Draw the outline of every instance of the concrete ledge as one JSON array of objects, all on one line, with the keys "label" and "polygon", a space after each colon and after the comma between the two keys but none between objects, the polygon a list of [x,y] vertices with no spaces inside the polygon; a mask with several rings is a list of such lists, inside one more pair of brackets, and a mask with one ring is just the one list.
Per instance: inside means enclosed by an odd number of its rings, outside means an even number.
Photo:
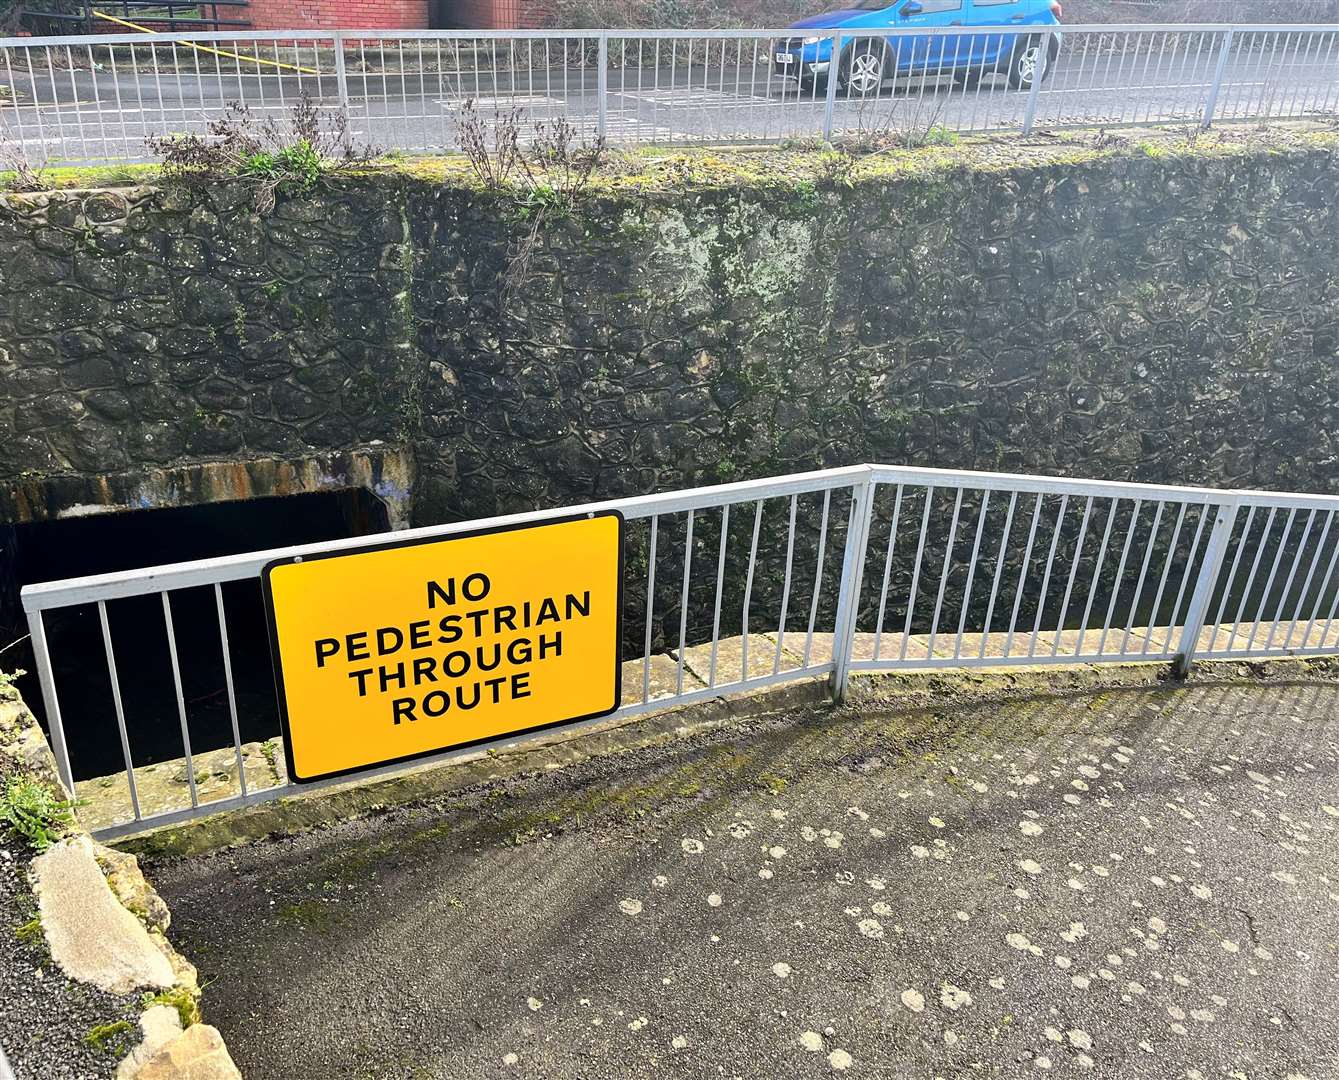
[{"label": "concrete ledge", "polygon": [[[813,677],[746,692],[553,733],[523,743],[501,746],[374,780],[358,780],[163,828],[117,842],[119,848],[151,857],[187,856],[278,835],[288,835],[399,805],[461,792],[480,785],[535,771],[560,769],[597,756],[660,745],[731,721],[830,703],[827,677]],[[1117,664],[1045,665],[989,669],[915,669],[853,675],[848,700],[851,707],[909,711],[927,706],[946,695],[1048,695],[1157,685],[1173,680],[1170,666],[1164,659]],[[1268,679],[1297,681],[1339,676],[1339,658],[1283,659],[1243,662],[1212,661],[1196,664],[1191,677],[1197,683]],[[708,674],[709,655],[686,650],[686,674],[700,687]],[[722,642],[717,655],[718,674],[742,663],[742,651],[736,641]],[[775,638],[756,634],[750,646],[749,668],[757,656],[775,656]],[[652,684],[669,693],[672,659],[658,656]],[[814,635],[811,662],[820,663],[831,652],[830,635]],[[788,655],[794,646],[789,636],[783,646]]]}]

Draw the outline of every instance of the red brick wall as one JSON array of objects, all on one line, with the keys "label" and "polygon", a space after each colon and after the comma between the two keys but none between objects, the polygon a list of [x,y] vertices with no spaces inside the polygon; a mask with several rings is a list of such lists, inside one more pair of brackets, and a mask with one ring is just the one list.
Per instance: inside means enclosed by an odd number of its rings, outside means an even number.
[{"label": "red brick wall", "polygon": [[244,11],[254,30],[304,29],[424,29],[429,27],[428,0],[253,0]]}]

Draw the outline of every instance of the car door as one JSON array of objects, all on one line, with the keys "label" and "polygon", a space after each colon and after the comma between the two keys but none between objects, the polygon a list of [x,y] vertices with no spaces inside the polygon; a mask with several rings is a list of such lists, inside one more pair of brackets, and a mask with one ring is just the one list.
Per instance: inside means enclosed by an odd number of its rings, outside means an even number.
[{"label": "car door", "polygon": [[[914,73],[936,71],[953,64],[961,43],[960,36],[953,34],[941,35],[919,34],[904,40],[897,49],[898,71]],[[906,0],[898,8],[898,17],[894,25],[899,29],[938,28],[964,25],[966,0]]]},{"label": "car door", "polygon": [[[1029,5],[1019,0],[969,0],[968,23],[977,26],[1013,26],[1026,21]],[[1012,34],[972,35],[970,53],[970,62],[973,67],[992,66],[1011,51],[1015,38]]]}]

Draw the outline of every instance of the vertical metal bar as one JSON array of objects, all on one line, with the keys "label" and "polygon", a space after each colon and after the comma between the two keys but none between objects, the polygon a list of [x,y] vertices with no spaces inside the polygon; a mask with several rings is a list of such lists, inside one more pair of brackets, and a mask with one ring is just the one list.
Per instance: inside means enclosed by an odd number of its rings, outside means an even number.
[{"label": "vertical metal bar", "polygon": [[1026,136],[1031,134],[1034,125],[1040,88],[1044,75],[1049,64],[1049,35],[1038,35],[1042,39],[1026,106],[1022,127],[1022,134]]},{"label": "vertical metal bar", "polygon": [[1225,33],[1219,53],[1214,76],[1207,95],[1201,124],[1201,128],[1206,130],[1212,125],[1228,59],[1234,40],[1235,30],[1229,28]]},{"label": "vertical metal bar", "polygon": [[713,622],[708,685],[714,688],[716,677],[720,621],[725,561],[729,524],[729,513],[730,507],[728,503],[722,506],[721,527],[713,617]]},{"label": "vertical metal bar", "polygon": [[742,616],[741,665],[741,681],[745,681],[749,678],[748,669],[749,633],[751,597],[763,505],[763,500],[759,499],[756,504],[754,521],[744,596]]},{"label": "vertical metal bar", "polygon": [[1087,630],[1092,607],[1100,581],[1100,576],[1114,520],[1121,500],[1113,497],[1110,507],[1097,557],[1080,627],[1075,656],[1082,655],[1083,645]]},{"label": "vertical metal bar", "polygon": [[658,531],[658,515],[652,515],[650,522],[648,581],[646,595],[646,603],[644,637],[643,680],[643,703],[649,702],[651,651],[655,588]]},{"label": "vertical metal bar", "polygon": [[1184,626],[1174,662],[1174,670],[1179,677],[1184,677],[1189,670],[1196,653],[1198,638],[1203,625],[1203,618],[1219,575],[1238,508],[1236,501],[1220,505],[1216,512],[1205,555],[1195,589],[1192,594]]},{"label": "vertical metal bar", "polygon": [[1012,645],[1023,593],[1028,573],[1030,561],[1036,533],[1042,510],[1043,494],[1038,492],[1035,500],[1029,533],[1021,566],[1010,618],[1003,655],[1007,657],[1012,655]]},{"label": "vertical metal bar", "polygon": [[[1248,508],[1248,513],[1231,563],[1215,618],[1214,626],[1208,646],[1208,651],[1213,651],[1216,647],[1217,636],[1223,627],[1223,617],[1240,562],[1247,543],[1256,508],[1252,506]],[[1227,648],[1231,651],[1233,641],[1230,633]],[[1156,618],[1156,603],[1152,618]],[[1180,519],[1178,519],[1178,532],[1180,525]],[[1175,536],[1173,542],[1173,551],[1175,544]]]},{"label": "vertical metal bar", "polygon": [[1289,534],[1296,516],[1296,508],[1289,510],[1280,539],[1278,549],[1272,563],[1260,601],[1251,635],[1254,642],[1258,635],[1263,618],[1264,611],[1284,552]]},{"label": "vertical metal bar", "polygon": [[961,650],[967,615],[970,603],[975,571],[991,493],[988,488],[982,491],[982,500],[969,561],[953,655],[955,659],[961,658]]},{"label": "vertical metal bar", "polygon": [[[1312,630],[1319,618],[1323,600],[1330,587],[1337,561],[1339,561],[1339,541],[1337,541],[1333,550],[1323,579],[1316,598],[1316,604],[1303,636],[1303,647],[1307,646]],[[1325,635],[1323,630],[1322,635],[1317,647],[1324,647]],[[1336,592],[1336,603],[1339,604],[1339,592]]]},{"label": "vertical metal bar", "polygon": [[[1119,652],[1125,654],[1134,623],[1156,540],[1159,526],[1166,504],[1164,500],[1157,503],[1156,510],[1149,534],[1144,558],[1141,564],[1137,580],[1135,592],[1130,605],[1128,617]],[[1147,634],[1144,641],[1147,645]]]},{"label": "vertical metal bar", "polygon": [[1110,626],[1123,581],[1124,572],[1132,540],[1138,524],[1138,517],[1142,508],[1143,499],[1135,499],[1131,519],[1123,545],[1103,626],[1098,646],[1098,655],[1103,654],[1106,640],[1110,630]]},{"label": "vertical metal bar", "polygon": [[920,525],[917,548],[904,625],[904,630],[898,660],[906,660],[911,631],[913,615],[921,568],[930,512],[935,489],[935,485],[929,485],[926,489],[924,508]]},{"label": "vertical metal bar", "polygon": [[852,485],[850,514],[840,581],[838,604],[834,626],[833,653],[834,669],[831,682],[833,700],[839,704],[844,700],[847,691],[855,631],[858,618],[862,582],[873,503],[874,485],[868,474]]},{"label": "vertical metal bar", "polygon": [[797,494],[790,497],[786,562],[774,661],[773,674],[779,673],[785,632],[791,586],[797,509]]},{"label": "vertical metal bar", "polygon": [[105,604],[105,601],[99,600],[97,604],[98,611],[119,735],[127,777],[134,819],[139,822],[142,818],[138,797],[137,785],[129,742],[116,663]]},{"label": "vertical metal bar", "polygon": [[956,538],[956,530],[959,519],[964,489],[959,486],[956,491],[948,537],[945,551],[944,562],[932,617],[931,629],[927,644],[927,654],[933,655],[934,648],[947,580],[952,567],[952,556]]},{"label": "vertical metal bar", "polygon": [[241,795],[246,796],[248,792],[240,735],[240,731],[231,659],[226,617],[221,585],[216,581],[214,588],[228,703]]},{"label": "vertical metal bar", "polygon": [[1305,600],[1308,593],[1321,557],[1325,543],[1335,518],[1335,511],[1331,510],[1326,517],[1325,523],[1306,577],[1303,583],[1283,647],[1286,649],[1291,647],[1291,640],[1300,617]]},{"label": "vertical metal bar", "polygon": [[1209,515],[1209,503],[1205,502],[1202,506],[1190,547],[1187,563],[1178,588],[1171,612],[1171,619],[1168,626],[1168,638],[1169,644],[1173,635],[1176,616],[1180,610],[1190,579],[1190,573],[1200,549],[1200,543]]},{"label": "vertical metal bar", "polygon": [[883,571],[877,617],[873,655],[873,659],[879,659],[881,654],[881,644],[890,579],[892,558],[895,545],[904,485],[898,484],[896,491],[895,502],[890,526]]},{"label": "vertical metal bar", "polygon": [[[823,118],[822,137],[825,142],[830,142],[832,138],[838,77],[837,65],[839,54],[839,35],[834,33],[831,37],[830,54]],[[803,58],[803,46],[801,46],[801,61]],[[815,56],[817,56],[817,45],[815,45]]]},{"label": "vertical metal bar", "polygon": [[336,29],[332,34],[337,95],[340,109],[346,122],[349,120],[350,101],[348,92],[344,50],[344,35],[342,31]]},{"label": "vertical metal bar", "polygon": [[1317,511],[1313,509],[1309,513],[1306,520],[1296,556],[1292,562],[1284,584],[1266,642],[1266,650],[1272,647],[1272,643],[1280,621],[1287,598],[1296,574],[1299,563],[1312,529]]},{"label": "vertical metal bar", "polygon": [[999,591],[999,586],[1018,495],[1016,491],[1011,493],[993,575],[977,659],[984,658],[993,619],[993,615]]},{"label": "vertical metal bar", "polygon": [[601,30],[598,37],[597,54],[597,136],[601,141],[606,137],[608,109],[608,30]]},{"label": "vertical metal bar", "polygon": [[65,788],[68,797],[74,798],[75,789],[68,751],[45,631],[44,618],[42,611],[27,612],[27,620],[36,668],[42,693],[52,749],[56,762],[59,778]]},{"label": "vertical metal bar", "polygon": [[676,694],[681,695],[683,690],[686,637],[687,614],[692,557],[692,549],[694,518],[694,510],[690,509],[687,513],[687,519],[684,564],[682,583],[678,658],[676,682]]},{"label": "vertical metal bar", "polygon": [[[1075,550],[1058,618],[1051,654],[1054,657],[1058,655],[1058,650],[1072,593],[1081,559],[1083,546],[1094,500],[1094,496],[1089,496],[1086,501],[1076,542]],[[1080,651],[1082,642],[1081,637],[1075,655]]]},{"label": "vertical metal bar", "polygon": [[1062,529],[1063,521],[1067,508],[1069,496],[1065,494],[1062,498],[1053,529],[1053,535],[1046,562],[1037,608],[1027,656],[1034,656],[1039,635],[1040,625],[1043,615],[1054,561]]},{"label": "vertical metal bar", "polygon": [[161,593],[162,603],[174,684],[179,714],[191,804],[192,808],[198,808],[199,802],[193,764],[189,730],[173,623],[169,592],[165,590]]},{"label": "vertical metal bar", "polygon": [[[814,588],[811,602],[803,656],[803,666],[808,667],[810,660],[815,624],[821,589],[831,495],[831,488],[824,490]],[[834,637],[834,658],[836,641]]]}]

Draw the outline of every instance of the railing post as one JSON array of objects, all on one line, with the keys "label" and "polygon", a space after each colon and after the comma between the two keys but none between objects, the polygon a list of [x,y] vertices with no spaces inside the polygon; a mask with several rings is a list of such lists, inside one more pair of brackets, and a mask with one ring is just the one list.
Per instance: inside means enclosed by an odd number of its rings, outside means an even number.
[{"label": "railing post", "polygon": [[1049,36],[1043,36],[1038,59],[1025,110],[1021,133],[1026,136],[1031,133],[1034,125],[1040,88],[1049,64],[1050,43]]},{"label": "railing post", "polygon": [[846,695],[853,643],[859,609],[859,602],[873,503],[874,484],[869,474],[852,485],[852,501],[841,574],[832,648],[834,667],[831,683],[833,701],[840,704]]},{"label": "railing post", "polygon": [[349,118],[349,101],[344,51],[344,39],[342,31],[336,30],[332,34],[333,42],[336,82],[340,109],[347,124]]},{"label": "railing post", "polygon": [[1211,126],[1228,58],[1235,35],[1235,29],[1227,29],[1219,54],[1213,81],[1207,94],[1201,127],[1206,130]]},{"label": "railing post", "polygon": [[597,57],[597,86],[598,106],[597,137],[601,140],[605,139],[607,128],[608,98],[608,30],[602,30],[599,35]]},{"label": "railing post", "polygon": [[1239,506],[1234,502],[1220,505],[1216,511],[1201,569],[1190,602],[1182,632],[1173,662],[1173,674],[1179,678],[1184,678],[1193,662],[1206,611],[1222,567]]},{"label": "railing post", "polygon": [[[833,34],[830,39],[830,56],[826,86],[822,136],[825,143],[831,141],[833,131],[837,85],[839,73],[839,35]],[[801,61],[803,57],[803,46],[801,46]],[[802,70],[798,74],[802,75]]]},{"label": "railing post", "polygon": [[55,758],[59,778],[71,800],[75,795],[75,789],[54,680],[54,674],[48,649],[42,612],[38,610],[28,612],[27,617],[32,647],[44,703],[51,747]]}]

